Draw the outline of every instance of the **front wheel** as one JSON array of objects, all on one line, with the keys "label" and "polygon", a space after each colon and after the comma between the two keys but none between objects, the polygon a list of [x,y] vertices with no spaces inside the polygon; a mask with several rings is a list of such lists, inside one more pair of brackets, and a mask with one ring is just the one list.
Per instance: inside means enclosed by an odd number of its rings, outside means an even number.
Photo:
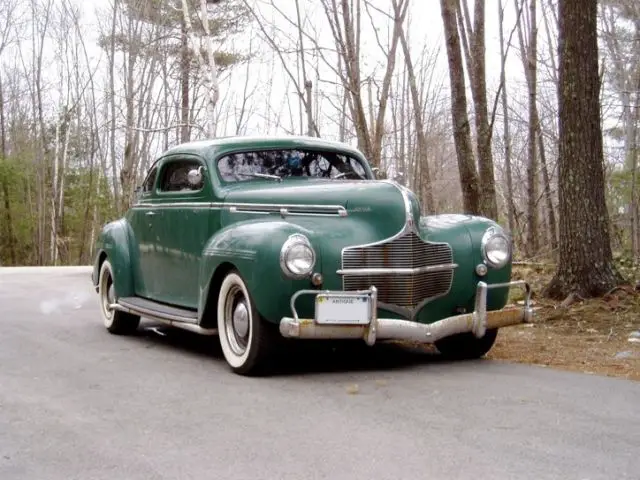
[{"label": "front wheel", "polygon": [[244,281],[237,271],[232,270],[225,277],[219,291],[217,310],[217,321],[220,343],[225,359],[234,373],[245,375],[253,375],[263,372],[269,359],[270,354],[276,340],[274,337],[276,333],[267,322],[263,320],[257,310]]},{"label": "front wheel", "polygon": [[105,260],[102,264],[99,275],[98,292],[100,301],[101,313],[104,325],[110,333],[119,335],[130,334],[134,332],[138,327],[140,322],[140,317],[111,308],[116,301],[115,288],[112,268],[109,261]]},{"label": "front wheel", "polygon": [[467,360],[480,358],[490,351],[494,344],[497,336],[498,329],[491,329],[486,331],[485,335],[480,338],[475,337],[472,332],[467,332],[450,336],[435,342],[436,347],[441,354],[448,359],[457,360]]}]

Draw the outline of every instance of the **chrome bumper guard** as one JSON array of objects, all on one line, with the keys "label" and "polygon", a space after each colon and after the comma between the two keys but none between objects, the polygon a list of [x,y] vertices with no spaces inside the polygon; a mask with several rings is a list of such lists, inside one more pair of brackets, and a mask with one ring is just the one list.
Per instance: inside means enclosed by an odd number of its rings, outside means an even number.
[{"label": "chrome bumper guard", "polygon": [[[531,287],[524,281],[515,281],[490,285],[481,281],[477,283],[474,311],[445,318],[429,324],[424,324],[409,320],[377,318],[377,290],[374,286],[368,290],[348,293],[369,293],[372,299],[372,317],[370,323],[365,325],[319,324],[313,319],[299,319],[295,306],[296,301],[301,295],[338,294],[347,292],[339,292],[312,290],[300,290],[293,295],[290,302],[293,317],[282,317],[279,328],[281,335],[288,338],[309,339],[364,339],[367,344],[371,346],[378,340],[405,340],[426,343],[433,343],[445,337],[470,331],[478,338],[484,337],[486,330],[533,322],[534,310],[531,304]],[[525,290],[524,306],[492,311],[487,311],[487,295],[489,289],[519,287]]]}]

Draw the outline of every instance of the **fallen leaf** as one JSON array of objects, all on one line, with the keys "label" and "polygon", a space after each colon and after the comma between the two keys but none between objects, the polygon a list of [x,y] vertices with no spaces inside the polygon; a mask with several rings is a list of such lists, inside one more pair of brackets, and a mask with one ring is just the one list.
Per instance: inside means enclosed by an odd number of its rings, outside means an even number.
[{"label": "fallen leaf", "polygon": [[360,393],[359,392],[359,385],[357,384],[353,384],[348,386],[347,386],[346,390],[348,394],[352,395]]}]

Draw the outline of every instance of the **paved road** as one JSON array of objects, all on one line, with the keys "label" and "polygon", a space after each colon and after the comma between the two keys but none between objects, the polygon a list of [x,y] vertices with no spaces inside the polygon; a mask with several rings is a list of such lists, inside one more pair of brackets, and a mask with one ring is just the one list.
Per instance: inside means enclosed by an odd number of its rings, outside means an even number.
[{"label": "paved road", "polygon": [[218,347],[211,340],[185,333],[155,331],[145,322],[139,335],[128,338],[110,336],[101,326],[87,268],[0,270],[0,480],[183,479],[459,479],[640,479],[640,383],[485,361],[446,364],[428,355],[388,348],[355,348],[350,358],[342,349],[310,348],[293,354],[293,366],[270,378],[252,379],[229,374]]}]

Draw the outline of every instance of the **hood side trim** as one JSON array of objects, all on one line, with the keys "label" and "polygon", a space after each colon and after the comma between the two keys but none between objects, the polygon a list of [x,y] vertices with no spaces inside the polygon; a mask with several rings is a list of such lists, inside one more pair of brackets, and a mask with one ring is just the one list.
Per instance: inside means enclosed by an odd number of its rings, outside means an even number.
[{"label": "hood side trim", "polygon": [[340,205],[296,204],[283,204],[249,203],[215,202],[178,202],[156,203],[145,202],[135,204],[130,208],[172,209],[176,208],[197,209],[228,210],[233,213],[241,212],[246,213],[256,213],[261,214],[278,213],[283,216],[290,215],[305,215],[328,216],[335,216],[344,217],[349,216],[346,208]]}]

